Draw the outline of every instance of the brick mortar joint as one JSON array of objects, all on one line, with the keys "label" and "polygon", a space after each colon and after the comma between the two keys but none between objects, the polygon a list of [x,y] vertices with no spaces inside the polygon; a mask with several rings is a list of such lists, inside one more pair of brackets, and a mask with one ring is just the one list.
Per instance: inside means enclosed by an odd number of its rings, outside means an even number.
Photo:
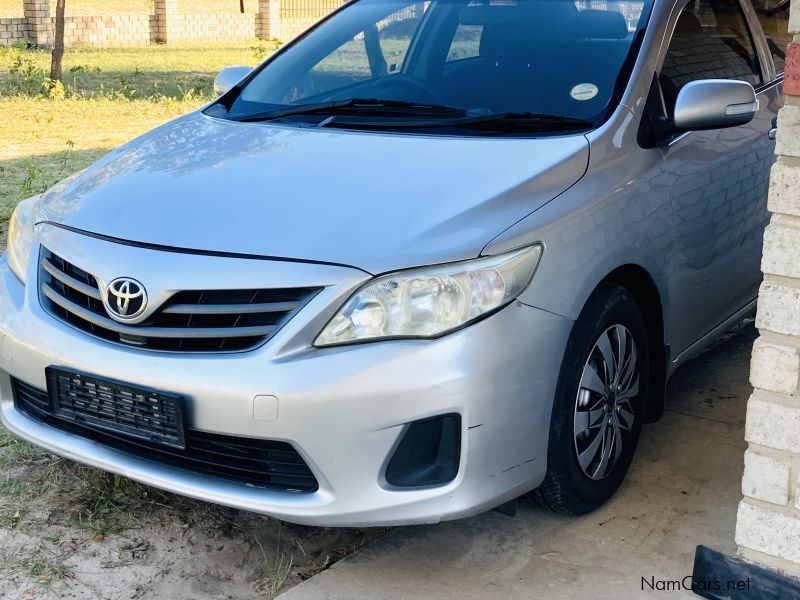
[{"label": "brick mortar joint", "polygon": [[793,409],[800,410],[800,404],[796,395],[794,396],[760,388],[754,388],[753,393],[748,402],[754,400]]},{"label": "brick mortar joint", "polygon": [[783,167],[795,168],[800,169],[800,157],[791,156],[787,155],[778,155],[778,160],[776,164],[778,164]]},{"label": "brick mortar joint", "polygon": [[796,520],[800,523],[800,511],[797,510],[791,502],[784,506],[774,504],[747,496],[743,496],[743,502],[753,507],[767,512],[776,514]]},{"label": "brick mortar joint", "polygon": [[779,557],[768,554],[740,545],[738,548],[738,554],[747,561],[760,566],[766,566],[779,572],[794,577],[800,577],[800,565]]},{"label": "brick mortar joint", "polygon": [[800,216],[778,212],[774,212],[772,216],[769,227],[788,229],[796,230],[800,230]]},{"label": "brick mortar joint", "polygon": [[764,343],[787,347],[800,351],[800,337],[780,333],[765,329],[759,329],[760,336],[757,341],[760,340]]},{"label": "brick mortar joint", "polygon": [[764,276],[763,283],[775,286],[778,286],[800,291],[800,278],[795,278],[767,272],[763,272]]},{"label": "brick mortar joint", "polygon": [[800,466],[800,454],[798,454],[777,449],[754,442],[749,442],[747,450],[759,455],[764,456]]}]

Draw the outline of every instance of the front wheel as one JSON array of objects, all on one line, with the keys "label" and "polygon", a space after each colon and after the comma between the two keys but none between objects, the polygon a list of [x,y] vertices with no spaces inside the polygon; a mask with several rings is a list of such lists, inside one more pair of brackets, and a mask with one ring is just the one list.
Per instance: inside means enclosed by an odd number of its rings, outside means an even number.
[{"label": "front wheel", "polygon": [[548,470],[542,485],[531,494],[538,504],[557,512],[576,515],[591,512],[607,501],[621,484],[634,456],[644,418],[649,379],[649,350],[645,324],[635,300],[623,287],[604,283],[590,299],[573,327],[563,359],[552,412],[548,452]]}]

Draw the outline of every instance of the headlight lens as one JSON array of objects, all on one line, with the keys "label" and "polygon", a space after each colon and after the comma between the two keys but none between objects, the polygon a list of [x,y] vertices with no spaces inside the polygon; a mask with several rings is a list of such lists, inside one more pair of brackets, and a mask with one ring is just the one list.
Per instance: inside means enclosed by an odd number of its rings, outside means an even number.
[{"label": "headlight lens", "polygon": [[317,347],[380,339],[416,337],[429,338],[436,337],[461,327],[510,303],[528,286],[541,259],[542,246],[538,244],[503,254],[467,261],[392,273],[377,278],[369,282],[351,297],[322,331],[314,342]]},{"label": "headlight lens", "polygon": [[7,258],[10,268],[21,281],[25,283],[27,270],[34,238],[34,209],[38,196],[20,202],[15,209],[9,222],[7,248]]}]

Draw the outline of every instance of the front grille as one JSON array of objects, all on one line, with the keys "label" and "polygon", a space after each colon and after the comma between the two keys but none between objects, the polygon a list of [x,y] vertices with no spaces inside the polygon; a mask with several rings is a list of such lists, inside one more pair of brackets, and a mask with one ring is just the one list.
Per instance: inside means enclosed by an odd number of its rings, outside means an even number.
[{"label": "front grille", "polygon": [[103,292],[94,276],[44,248],[40,260],[40,295],[43,307],[59,319],[81,330],[106,340],[127,345],[156,350],[187,352],[219,352],[251,349],[263,343],[271,337],[319,292],[321,288],[295,288],[181,291],[175,294],[144,322],[136,324],[122,324],[110,318],[103,304]]},{"label": "front grille", "polygon": [[244,438],[209,433],[188,429],[186,433],[186,446],[184,450],[160,445],[61,419],[53,412],[47,392],[12,378],[15,406],[29,416],[52,427],[87,438],[114,449],[164,464],[255,486],[290,492],[312,493],[318,490],[318,482],[307,464],[291,444],[278,441]]}]

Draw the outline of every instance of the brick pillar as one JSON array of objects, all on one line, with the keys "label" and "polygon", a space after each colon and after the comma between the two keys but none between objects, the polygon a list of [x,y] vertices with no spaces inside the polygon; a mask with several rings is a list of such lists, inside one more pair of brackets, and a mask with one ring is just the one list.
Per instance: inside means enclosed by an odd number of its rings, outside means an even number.
[{"label": "brick pillar", "polygon": [[279,12],[280,10],[280,0],[258,0],[258,12],[256,16],[256,29],[258,38],[267,40],[276,39],[281,39]]},{"label": "brick pillar", "polygon": [[742,489],[744,496],[738,511],[736,538],[740,554],[746,559],[783,571],[787,575],[800,576],[800,43],[800,2],[794,0],[789,24],[795,43],[790,45],[787,53],[785,86],[786,104],[780,113],[776,152],[779,156],[771,175],[769,207],[773,215],[765,234],[762,265],[764,280],[760,290],[756,323],[761,337],[754,344],[751,369],[751,382],[755,389],[748,403],[746,430],[747,449]]},{"label": "brick pillar", "polygon": [[37,45],[42,46],[47,46],[52,43],[53,25],[50,13],[50,9],[49,0],[23,0],[24,15],[26,22],[28,39]]},{"label": "brick pillar", "polygon": [[178,12],[178,0],[154,0],[155,27],[156,29],[155,42],[165,44],[172,40],[176,25],[176,19]]}]

